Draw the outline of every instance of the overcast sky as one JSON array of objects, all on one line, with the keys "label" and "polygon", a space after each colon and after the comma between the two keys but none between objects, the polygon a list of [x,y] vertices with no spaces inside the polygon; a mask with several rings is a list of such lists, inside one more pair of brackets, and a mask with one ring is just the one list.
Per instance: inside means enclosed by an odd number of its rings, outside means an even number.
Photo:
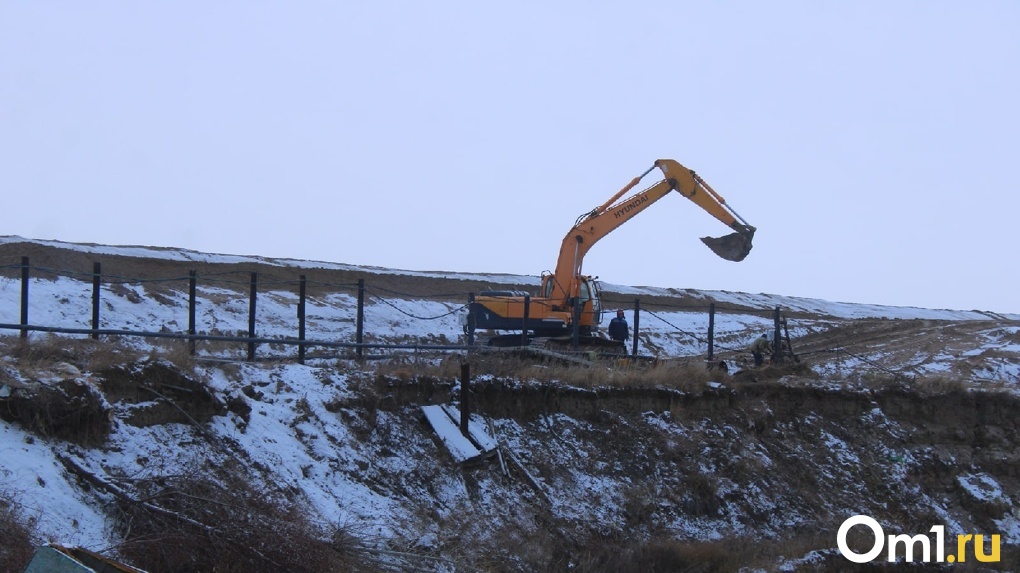
[{"label": "overcast sky", "polygon": [[853,302],[1020,313],[1016,219],[1020,210],[1020,3],[1013,1],[853,1],[764,2],[26,2],[0,2],[0,169],[6,202],[0,213],[0,234],[76,242],[159,246],[425,270],[537,274],[553,269],[560,242],[578,215],[600,204],[659,158],[672,158],[696,171],[758,230],[754,251],[740,264],[717,259],[697,238],[725,234],[728,229],[678,195],[668,196],[594,247],[583,268],[610,283],[781,294]]}]

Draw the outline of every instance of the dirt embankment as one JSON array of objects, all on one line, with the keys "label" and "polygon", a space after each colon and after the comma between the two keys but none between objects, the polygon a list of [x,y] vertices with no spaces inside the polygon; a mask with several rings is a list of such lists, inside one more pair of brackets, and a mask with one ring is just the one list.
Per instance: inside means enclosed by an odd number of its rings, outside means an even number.
[{"label": "dirt embankment", "polygon": [[[812,382],[785,381],[745,382],[735,380],[726,384],[711,384],[694,393],[670,388],[652,388],[639,386],[589,389],[563,386],[555,383],[523,384],[513,380],[496,378],[472,383],[470,398],[477,411],[486,415],[528,421],[546,415],[561,414],[580,419],[589,419],[604,411],[625,415],[667,411],[688,421],[695,421],[707,416],[726,415],[741,411],[751,404],[766,404],[776,422],[790,422],[809,414],[835,419],[855,417],[879,408],[885,416],[899,423],[910,424],[914,432],[974,438],[973,446],[981,446],[980,436],[987,435],[991,426],[1017,431],[1020,421],[1015,414],[1020,404],[1020,397],[1004,391],[968,391],[961,387],[919,391],[899,384],[877,389],[830,386]],[[387,381],[383,391],[396,403],[436,403],[451,399],[451,382],[425,378],[402,382],[394,380]]]},{"label": "dirt embankment", "polygon": [[[21,277],[21,257],[29,257],[34,276],[47,277],[68,276],[81,280],[91,281],[95,262],[101,263],[102,275],[120,281],[135,279],[150,281],[145,284],[154,294],[170,290],[187,292],[189,271],[196,271],[200,283],[245,292],[250,282],[250,273],[258,273],[260,281],[273,284],[273,290],[297,292],[299,278],[305,275],[308,296],[317,296],[337,291],[352,292],[359,280],[364,279],[368,291],[390,298],[432,298],[436,300],[466,302],[468,294],[497,289],[534,291],[535,284],[515,284],[507,281],[509,275],[493,275],[493,281],[486,281],[484,273],[472,273],[470,279],[459,278],[453,271],[447,276],[443,271],[411,272],[403,274],[398,270],[366,268],[355,270],[322,268],[309,261],[305,267],[277,265],[272,261],[231,263],[175,260],[92,253],[29,242],[0,244],[0,276],[15,279]],[[678,290],[674,296],[641,296],[642,307],[651,310],[661,309],[680,310],[686,308],[704,310],[708,303],[703,298]],[[632,305],[634,298],[612,293],[605,293],[606,304]],[[144,247],[153,251],[173,251],[173,249]],[[741,305],[730,305],[732,311]]]},{"label": "dirt embankment", "polygon": [[208,422],[213,416],[225,414],[226,407],[207,387],[173,365],[158,360],[112,367],[98,373],[98,383],[108,401],[116,405],[124,422],[136,426],[148,426],[172,423],[197,424]]},{"label": "dirt embankment", "polygon": [[[969,532],[997,532],[1020,517],[1014,500],[1020,499],[1020,424],[1016,416],[1020,398],[1010,393],[949,388],[939,392],[896,386],[876,389],[835,387],[816,382],[791,380],[747,383],[736,380],[690,392],[657,388],[570,389],[551,384],[522,384],[509,380],[490,379],[472,385],[471,409],[490,418],[509,435],[508,442],[552,491],[569,491],[580,474],[616,482],[625,504],[619,520],[651,536],[692,535],[679,524],[696,524],[728,534],[787,538],[813,532],[834,533],[844,518],[864,512],[902,531],[926,531],[939,522]],[[450,384],[417,382],[384,384],[380,406],[394,410],[451,399]]]},{"label": "dirt embankment", "polygon": [[[189,271],[196,271],[200,285],[208,284],[245,293],[249,287],[251,273],[258,273],[260,283],[272,283],[272,290],[297,292],[300,276],[306,277],[308,296],[317,296],[335,291],[354,292],[358,281],[364,278],[367,290],[398,299],[403,295],[415,297],[433,297],[438,300],[467,301],[467,293],[490,289],[493,285],[485,281],[443,277],[441,273],[431,276],[403,274],[382,269],[345,270],[316,267],[311,262],[307,268],[275,264],[271,261],[233,263],[173,260],[89,253],[26,242],[20,243],[0,244],[0,276],[14,279],[21,277],[21,257],[29,257],[33,276],[49,278],[65,276],[90,282],[95,262],[100,263],[103,276],[119,281],[146,280],[146,288],[154,292],[169,290],[187,292]],[[519,288],[513,285],[502,288]]]}]

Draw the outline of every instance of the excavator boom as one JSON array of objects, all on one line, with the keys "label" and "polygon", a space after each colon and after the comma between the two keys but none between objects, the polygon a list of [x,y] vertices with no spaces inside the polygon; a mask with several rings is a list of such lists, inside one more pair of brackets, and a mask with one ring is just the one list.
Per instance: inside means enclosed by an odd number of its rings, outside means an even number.
[{"label": "excavator boom", "polygon": [[[751,250],[755,228],[749,225],[728,205],[723,197],[715,191],[693,171],[673,160],[659,159],[651,167],[635,178],[603,204],[579,217],[563,239],[556,267],[552,277],[554,281],[551,298],[568,298],[576,295],[576,287],[580,278],[584,256],[597,242],[672,191],[676,191],[699,206],[735,232],[720,238],[705,237],[701,240],[717,255],[724,259],[737,262],[743,260]],[[643,191],[623,197],[656,167],[662,171],[664,178]]]}]

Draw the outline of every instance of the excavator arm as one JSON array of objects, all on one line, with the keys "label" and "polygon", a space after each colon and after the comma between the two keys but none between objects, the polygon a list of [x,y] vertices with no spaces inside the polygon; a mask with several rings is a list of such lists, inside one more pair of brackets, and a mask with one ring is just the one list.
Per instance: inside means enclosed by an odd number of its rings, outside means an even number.
[{"label": "excavator arm", "polygon": [[[547,279],[552,281],[549,298],[564,300],[577,295],[584,257],[594,244],[672,191],[676,191],[696,204],[734,231],[729,235],[717,238],[706,237],[701,240],[720,257],[732,261],[742,261],[752,248],[752,239],[756,229],[748,224],[710,187],[693,171],[672,160],[660,159],[603,204],[580,216],[563,240],[554,274]],[[644,191],[622,198],[656,167],[662,171],[664,178]]]}]

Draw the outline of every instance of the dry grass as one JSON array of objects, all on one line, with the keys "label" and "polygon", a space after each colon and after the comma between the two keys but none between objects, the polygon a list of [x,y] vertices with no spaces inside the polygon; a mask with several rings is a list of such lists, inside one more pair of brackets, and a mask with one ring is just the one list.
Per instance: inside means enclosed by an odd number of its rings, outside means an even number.
[{"label": "dry grass", "polygon": [[967,384],[961,379],[957,377],[949,375],[933,375],[920,377],[912,382],[911,387],[920,395],[925,397],[950,395],[954,394],[961,395],[967,391]]},{"label": "dry grass", "polygon": [[18,572],[24,570],[34,553],[33,533],[33,524],[22,515],[13,496],[0,491],[0,571]]},{"label": "dry grass", "polygon": [[[861,568],[833,554],[834,536],[818,534],[801,535],[785,540],[763,540],[735,537],[709,541],[681,540],[664,535],[645,540],[609,535],[594,534],[579,538],[556,528],[532,530],[514,525],[494,535],[507,541],[503,546],[491,548],[485,557],[460,552],[458,546],[452,549],[461,562],[472,562],[473,570],[489,573],[517,573],[535,571],[569,571],[573,573],[671,573],[678,572],[701,573],[729,573],[737,571],[871,571],[869,567]],[[797,565],[796,561],[813,552],[820,552],[818,557]]]},{"label": "dry grass", "polygon": [[654,540],[648,543],[625,547],[608,545],[595,538],[594,546],[587,548],[588,554],[583,556],[575,570],[581,573],[612,571],[620,573],[648,573],[681,571],[695,573],[735,572],[753,560],[754,547],[743,540],[730,540],[719,542],[708,542],[665,540]]},{"label": "dry grass", "polygon": [[153,360],[163,360],[173,364],[179,371],[187,373],[194,373],[197,362],[196,357],[191,355],[189,342],[181,340],[164,340],[161,344],[157,344],[149,353],[149,358]]},{"label": "dry grass", "polygon": [[443,359],[401,359],[380,363],[375,366],[377,375],[384,378],[394,378],[404,383],[423,379],[456,381],[461,377],[461,363],[468,362],[472,378],[482,376],[526,382],[548,383],[587,389],[606,388],[669,388],[687,391],[701,391],[710,380],[722,382],[730,378],[725,371],[707,368],[702,361],[663,361],[652,363],[632,362],[628,360],[608,361],[597,361],[588,366],[574,364],[568,365],[540,361],[536,359],[508,354],[483,354],[470,357],[450,357]]},{"label": "dry grass", "polygon": [[[795,535],[787,539],[765,540],[735,537],[709,541],[699,541],[656,538],[646,542],[635,542],[619,539],[603,539],[593,536],[573,557],[573,566],[564,569],[579,573],[591,573],[607,571],[622,573],[728,573],[738,571],[787,571],[802,573],[822,571],[834,573],[860,573],[895,570],[914,571],[925,568],[913,563],[890,564],[880,561],[863,564],[852,563],[840,555],[835,547],[835,534],[818,532]],[[1016,562],[1017,548],[1007,545],[1002,551],[1002,560],[996,564],[959,563],[953,566],[954,571],[1013,571],[1011,564]]]},{"label": "dry grass", "polygon": [[527,374],[534,379],[545,382],[557,382],[583,388],[669,388],[690,391],[702,391],[708,381],[725,379],[727,375],[720,371],[709,371],[701,361],[668,361],[651,364],[633,363],[624,361],[607,365],[598,365],[586,369],[567,366],[553,367],[532,367]]},{"label": "dry grass", "polygon": [[[875,391],[896,389],[915,393],[919,396],[924,397],[962,395],[975,385],[957,373],[937,373],[909,376],[901,372],[869,370],[854,373],[843,382],[845,382]],[[1002,388],[1002,385],[990,384],[982,382],[979,387],[984,391],[996,391]]]},{"label": "dry grass", "polygon": [[100,370],[113,366],[135,361],[145,355],[140,351],[132,348],[119,340],[113,340],[82,338],[45,334],[22,339],[16,336],[8,336],[0,338],[0,348],[7,355],[17,360],[21,371],[29,372],[49,369],[59,363],[66,363],[72,365],[82,372]]},{"label": "dry grass", "polygon": [[316,524],[300,506],[278,493],[258,489],[238,468],[218,468],[207,475],[199,472],[188,475],[149,479],[136,483],[136,499],[145,501],[120,501],[121,523],[126,537],[119,551],[135,565],[153,573],[179,573],[216,571],[222,573],[275,573],[280,571],[316,573],[374,571],[375,566],[358,551],[355,538],[343,529]]}]

